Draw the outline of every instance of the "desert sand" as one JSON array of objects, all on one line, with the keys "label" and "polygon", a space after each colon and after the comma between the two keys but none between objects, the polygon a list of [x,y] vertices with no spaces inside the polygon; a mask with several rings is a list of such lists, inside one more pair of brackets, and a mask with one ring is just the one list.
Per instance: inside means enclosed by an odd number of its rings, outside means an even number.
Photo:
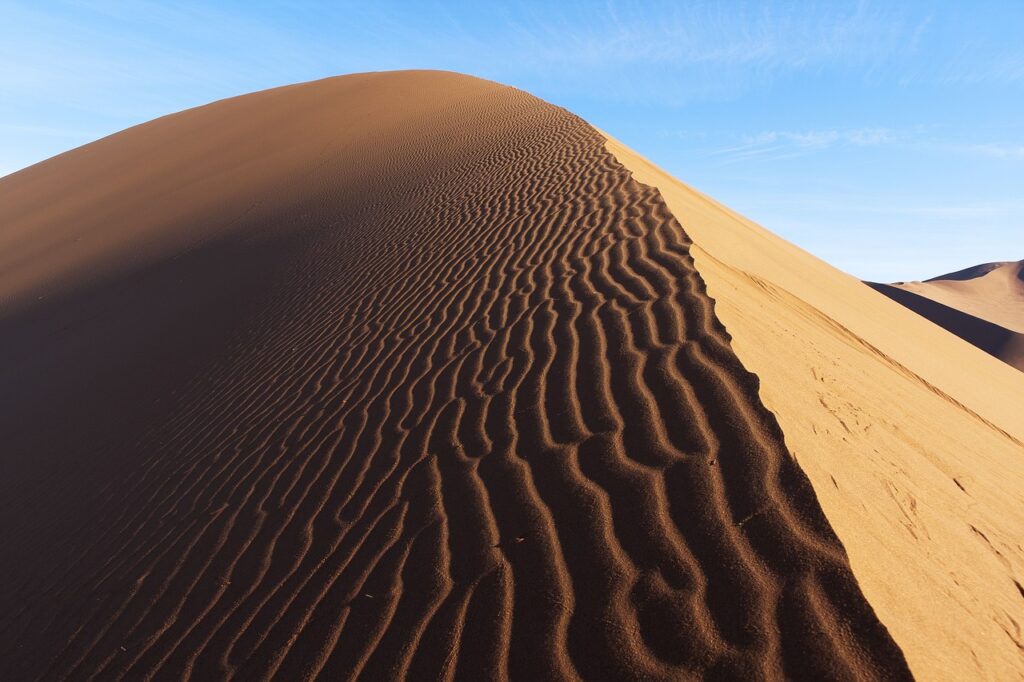
[{"label": "desert sand", "polygon": [[641,183],[656,187],[691,239],[693,259],[741,363],[760,378],[760,398],[780,423],[789,450],[810,479],[825,515],[844,545],[863,593],[904,653],[914,676],[929,680],[1016,679],[1024,675],[1024,416],[1024,375],[906,309],[682,183],[612,139],[608,146]]},{"label": "desert sand", "polygon": [[1024,261],[982,264],[920,282],[901,282],[893,284],[869,283],[872,287],[977,347],[1024,372]]},{"label": "desert sand", "polygon": [[951,679],[1020,676],[1024,428],[1018,411],[1024,375],[673,180],[571,114],[515,89],[453,73],[399,72],[349,76],[256,93],[157,119],[0,179],[0,350],[3,354],[0,477],[0,677],[7,679],[634,679],[730,678]]}]

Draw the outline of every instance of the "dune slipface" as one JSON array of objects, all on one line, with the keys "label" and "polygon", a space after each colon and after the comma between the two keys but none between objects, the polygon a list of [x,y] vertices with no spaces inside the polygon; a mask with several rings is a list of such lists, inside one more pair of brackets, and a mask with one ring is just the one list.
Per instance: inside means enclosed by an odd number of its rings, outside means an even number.
[{"label": "dune slipface", "polygon": [[604,148],[605,139],[577,117],[514,89],[453,74],[411,72],[347,77],[260,93],[177,114],[94,143],[0,181],[1,239],[19,247],[3,256],[3,419],[0,671],[5,679],[270,678],[463,679],[908,678],[903,655],[860,592],[844,551],[758,393],[758,381],[737,359],[689,252],[690,240],[654,189],[638,183]]}]

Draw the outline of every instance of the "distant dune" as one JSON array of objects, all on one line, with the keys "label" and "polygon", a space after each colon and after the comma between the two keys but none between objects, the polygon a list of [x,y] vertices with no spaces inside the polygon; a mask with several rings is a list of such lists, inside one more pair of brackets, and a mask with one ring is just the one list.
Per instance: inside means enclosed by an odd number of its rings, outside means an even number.
[{"label": "distant dune", "polygon": [[869,283],[872,287],[970,343],[1024,372],[1024,261],[982,264],[920,282],[903,282],[892,284]]},{"label": "distant dune", "polygon": [[160,118],[0,179],[0,429],[4,445],[0,461],[0,679],[689,679],[891,679],[1019,676],[1024,580],[1024,429],[1018,410],[1024,376],[687,188],[570,113],[510,88],[455,73],[398,72],[348,76],[247,95]]},{"label": "distant dune", "polygon": [[961,311],[1019,333],[1024,333],[1024,260],[1013,262],[988,263],[932,278],[924,282],[895,283],[894,286],[926,297]]}]

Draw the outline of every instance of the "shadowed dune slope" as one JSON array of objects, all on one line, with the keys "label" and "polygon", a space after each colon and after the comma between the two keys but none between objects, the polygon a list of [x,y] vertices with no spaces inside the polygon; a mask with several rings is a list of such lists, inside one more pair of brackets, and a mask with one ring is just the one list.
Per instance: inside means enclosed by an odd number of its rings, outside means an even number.
[{"label": "shadowed dune slope", "polygon": [[513,89],[451,73],[407,72],[350,76],[249,95],[159,119],[0,180],[0,259],[3,453],[0,462],[0,676],[4,679],[350,679],[473,679],[907,678],[904,657],[859,590],[846,555],[758,393],[758,380],[739,363],[692,260],[690,240],[655,190],[635,182],[583,120]]},{"label": "shadowed dune slope", "polygon": [[741,363],[760,378],[760,397],[781,425],[789,450],[809,477],[828,520],[843,542],[862,590],[906,656],[911,671],[922,680],[1003,680],[1024,678],[1024,407],[1024,375],[671,177],[612,139],[607,146],[640,182],[656,188],[691,240],[690,252]]}]

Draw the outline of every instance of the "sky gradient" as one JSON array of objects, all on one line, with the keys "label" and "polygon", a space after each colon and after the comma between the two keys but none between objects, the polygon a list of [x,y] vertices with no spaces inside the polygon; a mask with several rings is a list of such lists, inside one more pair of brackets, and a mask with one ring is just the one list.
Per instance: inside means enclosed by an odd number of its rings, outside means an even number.
[{"label": "sky gradient", "polygon": [[1024,259],[1024,1],[1003,2],[553,3],[464,3],[228,2],[214,3],[112,2],[0,2],[0,176],[154,117],[254,90],[346,73],[407,68],[449,69],[511,84],[577,113],[689,184],[853,275],[880,281],[920,279],[987,261]]}]

